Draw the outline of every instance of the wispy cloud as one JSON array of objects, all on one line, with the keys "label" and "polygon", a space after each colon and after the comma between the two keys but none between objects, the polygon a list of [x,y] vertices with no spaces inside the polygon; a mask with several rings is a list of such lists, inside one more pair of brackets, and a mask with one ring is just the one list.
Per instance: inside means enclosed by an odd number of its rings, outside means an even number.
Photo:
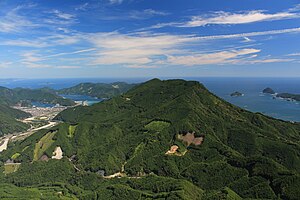
[{"label": "wispy cloud", "polygon": [[246,43],[254,41],[248,37],[244,37],[243,39],[244,39],[242,42]]},{"label": "wispy cloud", "polygon": [[218,35],[202,36],[198,37],[199,40],[206,40],[223,39],[239,38],[252,37],[256,36],[273,35],[291,33],[299,33],[300,31],[300,27],[297,28],[284,29],[274,30],[264,31],[256,32],[252,32],[233,34],[222,35]]},{"label": "wispy cloud", "polygon": [[293,53],[286,55],[289,56],[300,56],[300,52],[296,52],[298,53]]},{"label": "wispy cloud", "polygon": [[43,57],[46,58],[50,58],[63,56],[67,55],[71,55],[84,53],[94,51],[97,49],[95,48],[87,48],[89,49],[84,49],[76,51],[70,52],[66,52],[55,54],[50,55]]},{"label": "wispy cloud", "polygon": [[127,67],[125,68],[138,69],[152,69],[161,68],[157,65],[128,65],[124,67]]},{"label": "wispy cloud", "polygon": [[0,42],[0,46],[12,46],[25,47],[38,48],[42,48],[54,46],[58,46],[69,45],[77,43],[82,40],[81,35],[76,35],[56,34],[52,34],[54,35],[48,36],[38,37],[33,40],[25,39],[19,38],[21,39],[9,40],[3,40]]},{"label": "wispy cloud", "polygon": [[78,22],[75,14],[72,14],[60,11],[61,10],[53,9],[55,10],[45,11],[44,10],[44,15],[42,15],[42,19],[39,20],[43,22],[45,28],[54,28],[59,27],[59,28],[73,25]]},{"label": "wispy cloud", "polygon": [[192,16],[189,21],[179,22],[159,23],[146,29],[154,29],[161,28],[169,26],[174,27],[199,27],[209,25],[228,25],[245,24],[257,22],[270,21],[283,20],[287,19],[300,18],[300,14],[297,9],[299,5],[287,11],[274,13],[267,13],[266,11],[258,10],[247,11],[234,13],[221,11],[217,12],[207,15],[202,15]]},{"label": "wispy cloud", "polygon": [[259,59],[251,61],[247,61],[252,64],[263,63],[270,63],[285,62],[290,62],[295,60],[293,59],[287,59],[275,58],[272,58],[268,59]]},{"label": "wispy cloud", "polygon": [[164,55],[166,54],[175,52],[179,47],[195,40],[193,37],[187,36],[183,36],[163,34],[158,34],[150,35],[146,34],[140,35],[127,35],[114,32],[112,33],[99,33],[92,36],[89,40],[98,50],[92,63],[94,65],[104,65],[121,64],[125,65],[148,64],[154,61],[156,56]]},{"label": "wispy cloud", "polygon": [[211,24],[217,24],[221,25],[232,24],[244,24],[256,22],[267,21],[281,20],[284,19],[299,18],[300,16],[298,13],[284,12],[270,14],[255,10],[256,11],[251,11],[242,13],[238,13],[220,12],[214,13],[213,16],[208,17],[202,16],[193,16],[190,21],[184,23],[184,24],[178,26],[183,27],[196,27],[203,26]]},{"label": "wispy cloud", "polygon": [[69,65],[64,65],[54,64],[42,63],[26,62],[21,62],[21,64],[28,68],[34,68],[36,69],[47,68],[64,69],[77,69],[81,68],[81,66]]},{"label": "wispy cloud", "polygon": [[37,62],[46,60],[52,58],[65,56],[69,55],[82,54],[88,52],[94,51],[97,49],[93,48],[89,48],[87,49],[83,49],[75,51],[69,52],[64,52],[55,54],[45,55],[41,55],[36,53],[36,51],[27,52],[20,55],[24,58],[19,62]]},{"label": "wispy cloud", "polygon": [[49,46],[48,42],[47,41],[43,41],[39,40],[33,41],[25,39],[18,39],[14,40],[6,40],[1,42],[0,45],[5,46],[11,46],[26,47],[37,48],[41,48]]},{"label": "wispy cloud", "polygon": [[0,68],[7,68],[12,64],[14,63],[12,62],[0,62]]},{"label": "wispy cloud", "polygon": [[166,16],[170,14],[167,12],[161,11],[150,9],[146,9],[141,11],[135,10],[128,13],[128,18],[133,19],[145,19],[150,18],[156,16]]},{"label": "wispy cloud", "polygon": [[143,20],[152,18],[157,17],[163,17],[169,15],[170,15],[170,13],[164,11],[151,9],[137,10],[120,10],[103,8],[97,15],[96,17],[100,20],[106,20],[113,21],[118,20],[122,21],[139,20]]},{"label": "wispy cloud", "polygon": [[86,11],[89,5],[89,3],[86,3],[82,4],[76,7],[75,10],[84,11]]},{"label": "wispy cloud", "polygon": [[290,29],[274,30],[260,32],[256,32],[222,35],[199,36],[191,35],[181,35],[159,34],[144,32],[133,34],[122,34],[117,32],[107,33],[101,33],[90,35],[88,40],[96,49],[91,55],[92,58],[90,64],[98,66],[105,65],[120,65],[129,68],[142,68],[147,69],[165,66],[179,65],[186,66],[196,66],[218,64],[216,65],[233,64],[249,64],[264,63],[287,62],[293,61],[293,59],[271,58],[262,58],[258,55],[261,53],[261,49],[254,48],[232,47],[232,49],[215,51],[216,52],[196,53],[200,51],[195,49],[195,45],[200,45],[204,41],[209,42],[210,40],[214,40],[242,38],[249,42],[252,40],[247,37],[291,33],[296,33],[300,32],[300,28],[294,28]]},{"label": "wispy cloud", "polygon": [[37,26],[37,24],[35,24],[26,18],[26,17],[19,14],[19,11],[23,9],[25,7],[19,6],[9,11],[4,15],[2,16],[0,16],[0,32],[7,33],[12,33],[23,32],[24,30],[25,29],[32,28]]},{"label": "wispy cloud", "polygon": [[122,4],[124,0],[109,0],[109,3],[112,4]]},{"label": "wispy cloud", "polygon": [[291,8],[287,10],[292,12],[295,11],[299,11],[300,9],[300,4],[295,5],[293,8]]},{"label": "wispy cloud", "polygon": [[[237,38],[241,38],[249,42],[249,37],[268,35],[292,33],[300,33],[300,28],[293,28],[291,29],[274,30],[259,32],[255,32],[221,35],[209,35],[205,36],[189,35],[162,34],[147,32],[142,32],[127,34],[123,34],[118,32],[98,33],[89,33],[63,34],[57,34],[50,36],[38,38],[34,42],[18,40],[16,41],[3,41],[0,45],[10,45],[36,47],[40,48],[53,46],[54,47],[62,45],[71,46],[76,43],[80,44],[84,43],[87,48],[68,52],[62,52],[45,55],[40,55],[35,52],[27,52],[22,55],[22,61],[28,66],[32,68],[45,67],[50,67],[44,64],[40,64],[40,62],[54,58],[59,57],[63,58],[69,55],[80,54],[84,54],[85,60],[82,60],[86,66],[118,65],[130,68],[157,68],[158,66],[175,65],[181,64],[188,66],[215,64],[238,64],[245,63],[244,59],[257,59],[256,63],[280,62],[288,61],[277,58],[272,58],[264,59],[259,58],[258,54],[261,50],[248,46],[240,47],[234,46],[230,49],[220,50],[212,52],[203,52],[198,48],[194,48],[197,46],[201,47],[201,44],[216,40],[229,40]],[[68,63],[76,63],[69,59]]]},{"label": "wispy cloud", "polygon": [[68,20],[74,19],[75,17],[75,15],[70,14],[62,12],[58,10],[53,10],[49,13],[52,13],[57,17],[61,19]]},{"label": "wispy cloud", "polygon": [[204,65],[217,64],[221,64],[232,63],[236,58],[260,52],[262,50],[256,49],[238,49],[240,50],[224,51],[214,53],[200,54],[191,55],[177,56],[169,56],[167,61],[171,64],[176,65],[191,66]]}]

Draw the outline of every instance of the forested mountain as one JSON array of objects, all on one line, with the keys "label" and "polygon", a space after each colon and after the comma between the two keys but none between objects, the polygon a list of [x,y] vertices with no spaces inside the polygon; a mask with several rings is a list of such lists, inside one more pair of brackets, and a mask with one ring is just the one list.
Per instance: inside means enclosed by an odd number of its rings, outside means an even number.
[{"label": "forested mountain", "polygon": [[15,104],[27,101],[30,103],[32,102],[36,102],[54,104],[59,104],[63,106],[71,106],[76,104],[71,100],[70,99],[66,99],[56,94],[52,91],[45,88],[39,89],[32,89],[20,88],[10,89],[2,87],[0,87],[0,101],[1,99],[3,103],[4,102],[9,105],[15,105]]},{"label": "forested mountain", "polygon": [[136,85],[137,84],[130,84],[122,82],[117,82],[108,84],[104,83],[81,83],[75,86],[68,88],[63,89],[56,91],[60,94],[77,95],[86,95],[94,97],[103,98],[110,98],[114,96],[116,96],[128,91],[130,89]]},{"label": "forested mountain", "polygon": [[31,116],[30,114],[16,109],[12,108],[7,105],[3,104],[0,103],[0,136],[2,136],[5,134],[23,131],[28,129],[29,127],[29,125],[23,123],[17,120],[18,119],[26,118],[27,117]]},{"label": "forested mountain", "polygon": [[[300,124],[287,122],[271,118],[258,113],[252,113],[230,104],[210,93],[203,85],[193,81],[174,80],[164,81],[154,79],[133,88],[124,94],[89,107],[77,107],[68,109],[59,114],[56,119],[64,122],[50,130],[43,130],[32,135],[23,141],[10,144],[8,150],[0,154],[1,162],[11,159],[18,163],[22,163],[17,172],[11,173],[0,178],[3,183],[21,186],[15,190],[26,190],[27,187],[34,188],[38,191],[50,190],[61,191],[65,197],[85,199],[238,199],[246,198],[253,199],[298,199],[300,195]],[[64,158],[60,160],[49,159],[47,163],[44,158],[50,158],[57,147],[61,147]],[[111,178],[118,175],[124,178]]]},{"label": "forested mountain", "polygon": [[31,105],[31,102],[37,102],[54,104],[58,104],[66,106],[70,106],[76,104],[71,100],[63,98],[50,91],[43,89],[34,89],[36,90],[22,88],[10,89],[4,87],[0,87],[0,136],[5,134],[23,131],[28,129],[29,125],[21,122],[16,119],[22,119],[31,116],[30,114],[10,107],[17,104],[26,105],[26,106]]}]

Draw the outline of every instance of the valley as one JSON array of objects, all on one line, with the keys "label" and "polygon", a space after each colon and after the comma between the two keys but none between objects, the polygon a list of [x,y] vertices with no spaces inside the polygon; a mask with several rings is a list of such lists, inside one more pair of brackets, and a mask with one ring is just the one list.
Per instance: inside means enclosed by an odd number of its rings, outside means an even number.
[{"label": "valley", "polygon": [[22,132],[12,133],[4,135],[6,136],[0,137],[0,152],[7,149],[7,146],[10,141],[24,140],[24,139],[37,131],[44,129],[50,128],[60,123],[56,121],[53,121],[53,118],[59,113],[67,108],[68,107],[50,107],[46,108],[38,107],[18,107],[16,106],[12,108],[31,114],[31,117],[20,120],[20,122],[25,123],[23,124],[27,124],[31,127],[29,129]]}]

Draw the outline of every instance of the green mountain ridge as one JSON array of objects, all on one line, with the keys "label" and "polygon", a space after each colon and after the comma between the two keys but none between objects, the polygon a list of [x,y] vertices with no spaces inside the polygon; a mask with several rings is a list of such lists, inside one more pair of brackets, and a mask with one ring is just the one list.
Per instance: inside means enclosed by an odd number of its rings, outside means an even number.
[{"label": "green mountain ridge", "polygon": [[0,89],[0,97],[4,99],[4,101],[8,103],[9,105],[13,105],[27,101],[29,101],[29,103],[34,102],[46,103],[53,104],[59,104],[63,106],[72,106],[76,104],[71,100],[70,99],[66,99],[60,96],[45,88],[37,89],[17,88],[13,89],[9,89],[5,88],[4,91],[6,91],[2,93]]},{"label": "green mountain ridge", "polygon": [[14,109],[6,105],[0,104],[0,136],[2,136],[9,133],[20,132],[28,129],[29,127],[29,125],[23,123],[17,120],[17,119],[21,119],[32,116],[30,114],[16,109]]},{"label": "green mountain ridge", "polygon": [[128,91],[130,89],[136,85],[137,84],[130,84],[122,82],[116,82],[112,83],[108,83],[110,84],[104,83],[81,83],[75,86],[69,88],[65,88],[57,91],[58,94],[77,95],[86,95],[99,98],[110,98],[114,96],[116,96]]},{"label": "green mountain ridge", "polygon": [[[50,186],[57,185],[65,190],[65,194],[74,195],[80,199],[240,199],[295,199],[299,198],[300,174],[300,124],[277,120],[258,113],[252,113],[228,103],[209,92],[204,86],[194,81],[173,80],[163,81],[155,79],[134,87],[124,94],[89,107],[80,106],[68,109],[60,113],[55,119],[65,122],[48,130],[42,130],[21,141],[9,144],[9,148],[0,155],[0,159],[3,163],[18,153],[13,160],[22,163],[18,171],[10,174],[2,178],[3,182],[22,187],[33,187],[37,188],[46,183]],[[43,156],[51,157],[54,150],[59,146],[63,151],[64,158],[60,160],[38,161]],[[124,178],[111,178],[111,175],[118,175]]]}]

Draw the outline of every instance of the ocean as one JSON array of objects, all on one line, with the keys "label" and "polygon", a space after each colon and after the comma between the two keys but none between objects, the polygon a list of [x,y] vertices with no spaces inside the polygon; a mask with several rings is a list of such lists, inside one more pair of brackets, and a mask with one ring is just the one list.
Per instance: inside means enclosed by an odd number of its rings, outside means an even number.
[{"label": "ocean", "polygon": [[[195,80],[202,83],[213,93],[225,100],[235,105],[253,112],[259,112],[272,117],[284,120],[300,122],[300,102],[295,102],[278,99],[273,99],[271,95],[263,94],[262,90],[267,87],[270,87],[278,93],[285,92],[297,94],[300,94],[300,78],[227,78],[205,77],[193,78],[185,77],[186,80]],[[99,82],[106,83],[110,83],[118,81],[122,81],[130,83],[140,83],[149,80],[149,78],[79,78],[73,79],[0,79],[0,86],[11,88],[22,87],[35,89],[33,88],[49,87],[55,89],[70,87],[83,82],[91,82],[95,83]],[[95,101],[95,102],[99,101],[87,96],[73,96],[73,99],[80,98],[80,100]],[[235,97],[231,97],[230,94],[236,91],[241,92],[245,96]]]}]

